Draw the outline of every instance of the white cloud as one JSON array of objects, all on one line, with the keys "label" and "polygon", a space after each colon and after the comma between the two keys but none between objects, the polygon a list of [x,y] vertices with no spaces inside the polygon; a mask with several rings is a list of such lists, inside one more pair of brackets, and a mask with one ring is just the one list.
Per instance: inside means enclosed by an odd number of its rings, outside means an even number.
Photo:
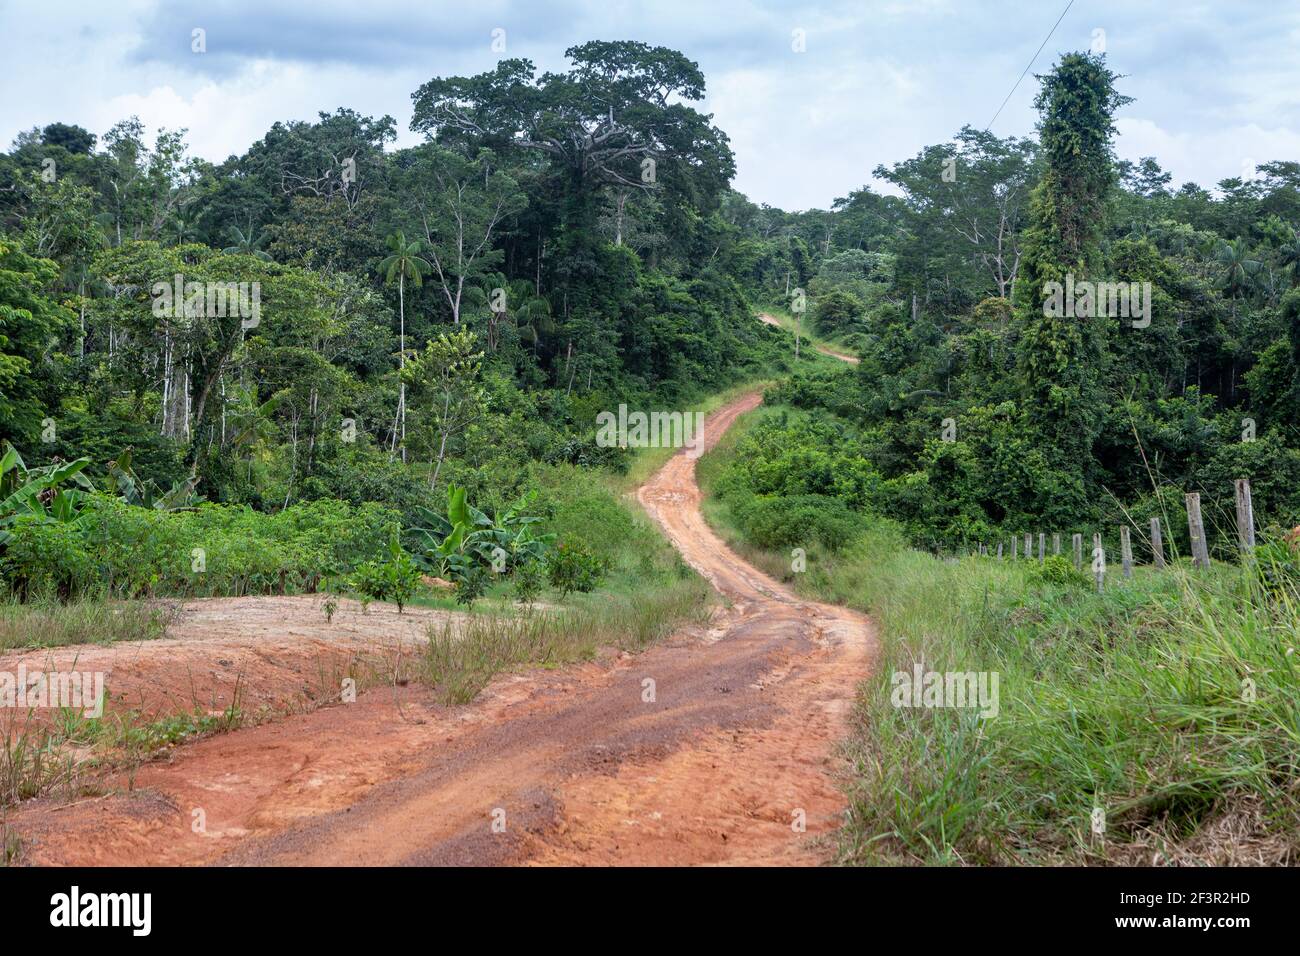
[{"label": "white cloud", "polygon": [[1221,180],[1232,177],[1246,177],[1253,166],[1273,160],[1300,157],[1300,132],[1279,128],[1267,129],[1253,123],[1207,130],[1172,132],[1147,119],[1125,117],[1115,122],[1119,132],[1116,151],[1120,158],[1136,161],[1145,156],[1154,156],[1165,170],[1172,173],[1174,187],[1189,181],[1210,189]]}]

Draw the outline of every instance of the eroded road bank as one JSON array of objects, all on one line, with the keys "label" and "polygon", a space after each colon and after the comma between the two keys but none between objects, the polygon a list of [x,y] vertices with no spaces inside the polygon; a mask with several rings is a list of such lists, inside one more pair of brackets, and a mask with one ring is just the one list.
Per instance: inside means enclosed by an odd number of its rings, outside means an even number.
[{"label": "eroded road bank", "polygon": [[[854,612],[801,599],[733,554],[703,521],[693,459],[678,453],[638,491],[640,500],[688,561],[728,599],[707,628],[689,629],[642,653],[612,655],[578,667],[500,676],[470,706],[443,708],[416,686],[365,692],[357,701],[202,740],[134,772],[131,790],[66,805],[36,800],[9,813],[9,824],[23,840],[24,861],[41,864],[697,864],[818,863],[829,856],[827,836],[838,826],[845,803],[838,785],[837,742],[845,737],[856,685],[868,672],[876,644],[868,620]],[[706,423],[706,448],[761,399],[751,392],[713,414]]]}]

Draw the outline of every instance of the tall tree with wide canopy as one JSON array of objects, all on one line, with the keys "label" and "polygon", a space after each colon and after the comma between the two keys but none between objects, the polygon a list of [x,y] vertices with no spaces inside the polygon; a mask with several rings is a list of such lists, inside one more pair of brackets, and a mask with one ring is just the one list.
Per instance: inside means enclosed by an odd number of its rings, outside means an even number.
[{"label": "tall tree with wide canopy", "polygon": [[565,73],[536,73],[533,63],[525,59],[503,59],[495,70],[470,77],[434,78],[413,93],[414,113],[411,128],[440,141],[464,140],[493,148],[511,147],[545,156],[566,181],[570,202],[569,214],[594,215],[596,197],[604,186],[651,190],[660,184],[668,194],[711,206],[734,173],[734,160],[725,134],[710,123],[710,118],[685,104],[704,97],[704,77],[695,63],[676,51],[632,41],[593,41],[566,50],[573,67]]}]

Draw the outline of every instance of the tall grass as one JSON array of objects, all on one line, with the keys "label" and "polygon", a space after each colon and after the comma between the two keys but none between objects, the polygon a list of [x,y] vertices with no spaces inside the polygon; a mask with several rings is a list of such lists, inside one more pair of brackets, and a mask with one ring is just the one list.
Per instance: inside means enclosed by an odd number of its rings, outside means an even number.
[{"label": "tall grass", "polygon": [[[851,751],[856,771],[850,820],[844,831],[843,857],[856,862],[1290,862],[1300,847],[1300,677],[1293,654],[1299,620],[1292,601],[1265,596],[1241,568],[1223,567],[1207,578],[1180,566],[1164,573],[1142,569],[1131,582],[1116,581],[1101,595],[1082,586],[1049,584],[1034,570],[1036,563],[969,558],[951,563],[882,544],[878,537],[829,574],[832,579],[853,579],[854,603],[874,613],[887,639],[880,668],[863,689]],[[919,662],[934,671],[994,671],[1000,673],[1000,713],[987,721],[966,710],[896,708],[890,703],[890,676]],[[1100,834],[1092,827],[1097,809],[1104,815]]]},{"label": "tall grass", "polygon": [[665,636],[683,624],[707,620],[711,605],[709,588],[700,578],[688,577],[660,587],[622,595],[608,595],[561,610],[537,610],[523,615],[472,614],[466,619],[448,619],[431,626],[420,676],[435,688],[443,702],[453,704],[466,703],[475,698],[496,673],[520,666],[554,666],[592,659],[601,646],[615,646],[628,651],[637,651]]},{"label": "tall grass", "polygon": [[163,636],[175,610],[167,604],[82,598],[65,604],[54,600],[20,603],[11,598],[0,600],[0,651],[24,648],[41,648],[79,644],[147,640]]}]

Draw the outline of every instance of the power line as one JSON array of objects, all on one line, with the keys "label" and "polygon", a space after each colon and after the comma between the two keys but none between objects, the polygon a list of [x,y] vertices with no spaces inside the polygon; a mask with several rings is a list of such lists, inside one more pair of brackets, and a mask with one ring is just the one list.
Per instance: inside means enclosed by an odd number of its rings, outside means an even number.
[{"label": "power line", "polygon": [[1033,65],[1047,43],[1076,0],[1069,0],[1065,8],[1020,76],[986,128],[985,132],[989,131],[1008,102]]}]

